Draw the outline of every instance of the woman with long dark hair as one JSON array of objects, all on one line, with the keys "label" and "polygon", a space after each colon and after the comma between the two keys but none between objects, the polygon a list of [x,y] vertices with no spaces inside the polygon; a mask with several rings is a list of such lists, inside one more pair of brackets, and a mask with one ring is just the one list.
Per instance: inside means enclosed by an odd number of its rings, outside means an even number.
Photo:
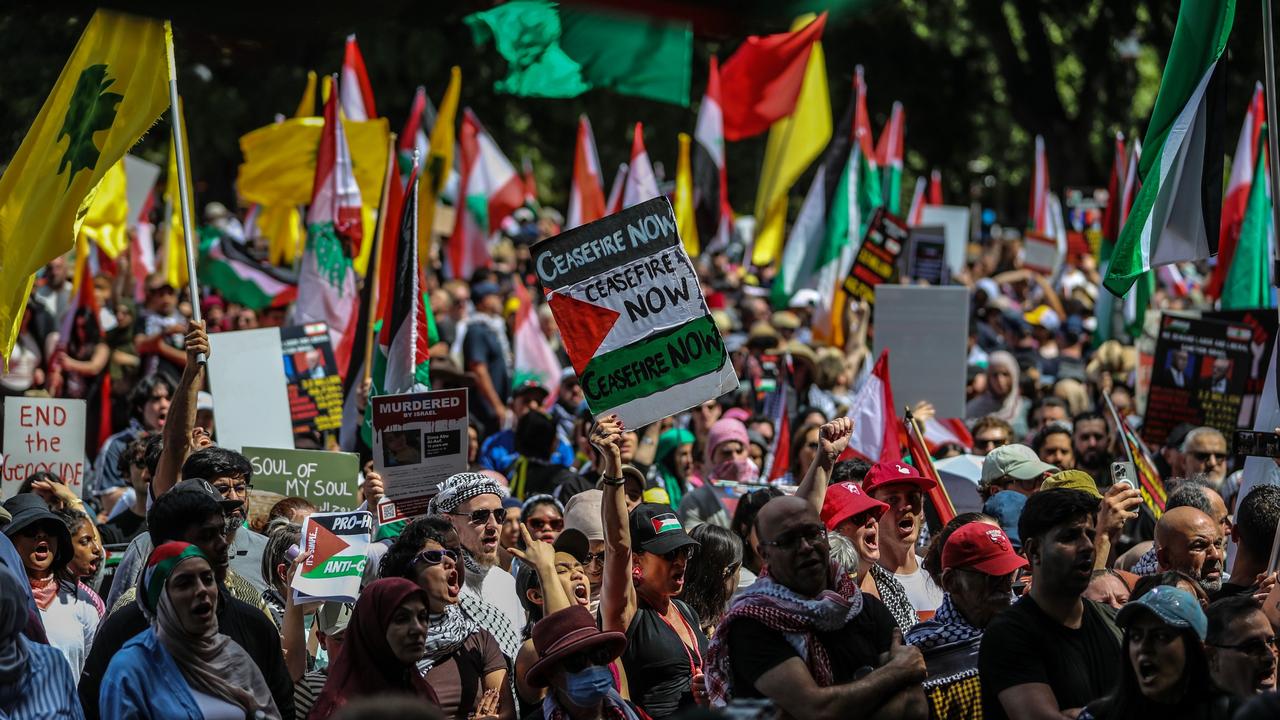
[{"label": "woman with long dark hair", "polygon": [[699,543],[698,552],[691,557],[686,568],[684,589],[680,597],[698,616],[703,631],[709,639],[727,608],[730,600],[737,589],[743,556],[743,542],[735,533],[718,526],[703,524],[694,528],[689,534],[692,539]]},{"label": "woman with long dark hair", "polygon": [[1078,716],[1078,720],[1118,720],[1131,718],[1196,719],[1230,718],[1230,699],[1213,690],[1203,643],[1207,630],[1207,619],[1196,598],[1185,590],[1168,586],[1158,586],[1125,606],[1117,615],[1117,624],[1124,629],[1121,672],[1115,687],[1109,695],[1088,705]]}]

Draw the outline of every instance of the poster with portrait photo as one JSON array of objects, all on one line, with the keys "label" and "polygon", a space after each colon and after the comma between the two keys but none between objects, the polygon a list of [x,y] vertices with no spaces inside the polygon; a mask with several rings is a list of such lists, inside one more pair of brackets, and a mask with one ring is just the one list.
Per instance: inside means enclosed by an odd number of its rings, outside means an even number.
[{"label": "poster with portrait photo", "polygon": [[1173,427],[1183,422],[1216,427],[1228,436],[1236,429],[1251,371],[1252,360],[1251,341],[1254,331],[1244,323],[1190,317],[1166,313],[1161,317],[1145,417],[1144,438],[1152,447],[1161,447]]}]

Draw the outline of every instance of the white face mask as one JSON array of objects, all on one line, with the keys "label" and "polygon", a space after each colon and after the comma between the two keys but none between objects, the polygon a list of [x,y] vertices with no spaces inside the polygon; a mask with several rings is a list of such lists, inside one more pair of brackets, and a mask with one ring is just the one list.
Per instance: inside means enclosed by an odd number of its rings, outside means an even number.
[{"label": "white face mask", "polygon": [[727,460],[714,467],[712,474],[713,479],[720,480],[743,482],[756,482],[759,477],[759,469],[754,462],[747,457],[734,460]]}]

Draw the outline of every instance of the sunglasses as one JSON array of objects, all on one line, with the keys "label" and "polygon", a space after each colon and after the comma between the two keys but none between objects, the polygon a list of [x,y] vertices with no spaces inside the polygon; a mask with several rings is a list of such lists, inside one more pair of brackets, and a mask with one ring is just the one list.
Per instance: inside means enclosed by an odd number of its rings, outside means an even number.
[{"label": "sunglasses", "polygon": [[531,530],[539,532],[546,530],[557,532],[563,530],[563,519],[557,518],[548,519],[544,518],[531,518],[525,522]]},{"label": "sunglasses", "polygon": [[233,494],[243,496],[247,495],[248,491],[252,489],[253,485],[246,483],[242,483],[231,485],[223,485],[217,484],[213,485],[214,489],[218,491],[223,497]]},{"label": "sunglasses", "polygon": [[605,552],[598,553],[587,553],[584,558],[583,561],[584,566],[589,566],[597,564],[603,565],[605,557]]},{"label": "sunglasses", "polygon": [[697,547],[693,545],[687,545],[667,552],[661,555],[668,562],[673,562],[682,557],[689,561],[694,555]]},{"label": "sunglasses", "polygon": [[976,438],[974,441],[974,448],[992,448],[1001,446],[1007,444],[1007,439],[1001,438]]},{"label": "sunglasses", "polygon": [[418,565],[422,564],[429,565],[437,565],[442,563],[445,558],[456,564],[458,557],[457,552],[451,549],[433,549],[423,551],[415,556],[412,565]]},{"label": "sunglasses", "polygon": [[467,513],[451,512],[447,514],[462,517],[467,517],[470,524],[477,526],[486,525],[491,516],[497,524],[501,525],[505,519],[506,515],[506,508],[497,508],[495,509],[480,509]]}]

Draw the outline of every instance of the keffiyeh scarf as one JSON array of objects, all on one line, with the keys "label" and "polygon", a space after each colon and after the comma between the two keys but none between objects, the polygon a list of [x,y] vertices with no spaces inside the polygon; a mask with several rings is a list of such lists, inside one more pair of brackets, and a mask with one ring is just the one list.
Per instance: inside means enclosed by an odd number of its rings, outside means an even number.
[{"label": "keffiyeh scarf", "polygon": [[479,630],[479,625],[464,613],[458,605],[449,605],[443,613],[431,615],[425,655],[418,663],[419,671],[425,675],[430,669],[456,652],[469,637]]},{"label": "keffiyeh scarf", "polygon": [[971,625],[955,607],[950,594],[946,593],[932,620],[917,625],[905,633],[905,642],[918,647],[923,651],[929,650],[971,640],[982,635],[982,630]]},{"label": "keffiyeh scarf", "polygon": [[907,630],[919,622],[919,616],[908,598],[905,588],[892,572],[877,564],[872,563],[869,572],[874,581],[879,598],[889,611],[900,628]]},{"label": "keffiyeh scarf", "polygon": [[725,707],[733,695],[728,626],[740,617],[754,620],[783,635],[805,662],[816,684],[820,686],[830,686],[833,680],[828,653],[816,637],[816,633],[833,631],[849,623],[863,608],[863,596],[852,577],[839,569],[836,563],[831,563],[829,568],[830,588],[813,598],[805,598],[772,580],[767,573],[736,597],[713,636],[706,658],[706,682],[708,694],[714,707]]},{"label": "keffiyeh scarf", "polygon": [[475,497],[486,494],[492,494],[504,499],[508,493],[493,479],[485,474],[473,472],[464,472],[451,475],[440,485],[438,493],[430,501],[428,510],[429,514],[451,514],[463,503]]},{"label": "keffiyeh scarf", "polygon": [[1152,575],[1158,573],[1158,562],[1156,549],[1154,545],[1142,554],[1132,568],[1132,572],[1140,576]]},{"label": "keffiyeh scarf", "polygon": [[520,638],[512,627],[509,617],[495,606],[483,599],[478,592],[466,585],[460,594],[458,606],[469,619],[492,634],[504,655],[513,662],[520,648]]}]

